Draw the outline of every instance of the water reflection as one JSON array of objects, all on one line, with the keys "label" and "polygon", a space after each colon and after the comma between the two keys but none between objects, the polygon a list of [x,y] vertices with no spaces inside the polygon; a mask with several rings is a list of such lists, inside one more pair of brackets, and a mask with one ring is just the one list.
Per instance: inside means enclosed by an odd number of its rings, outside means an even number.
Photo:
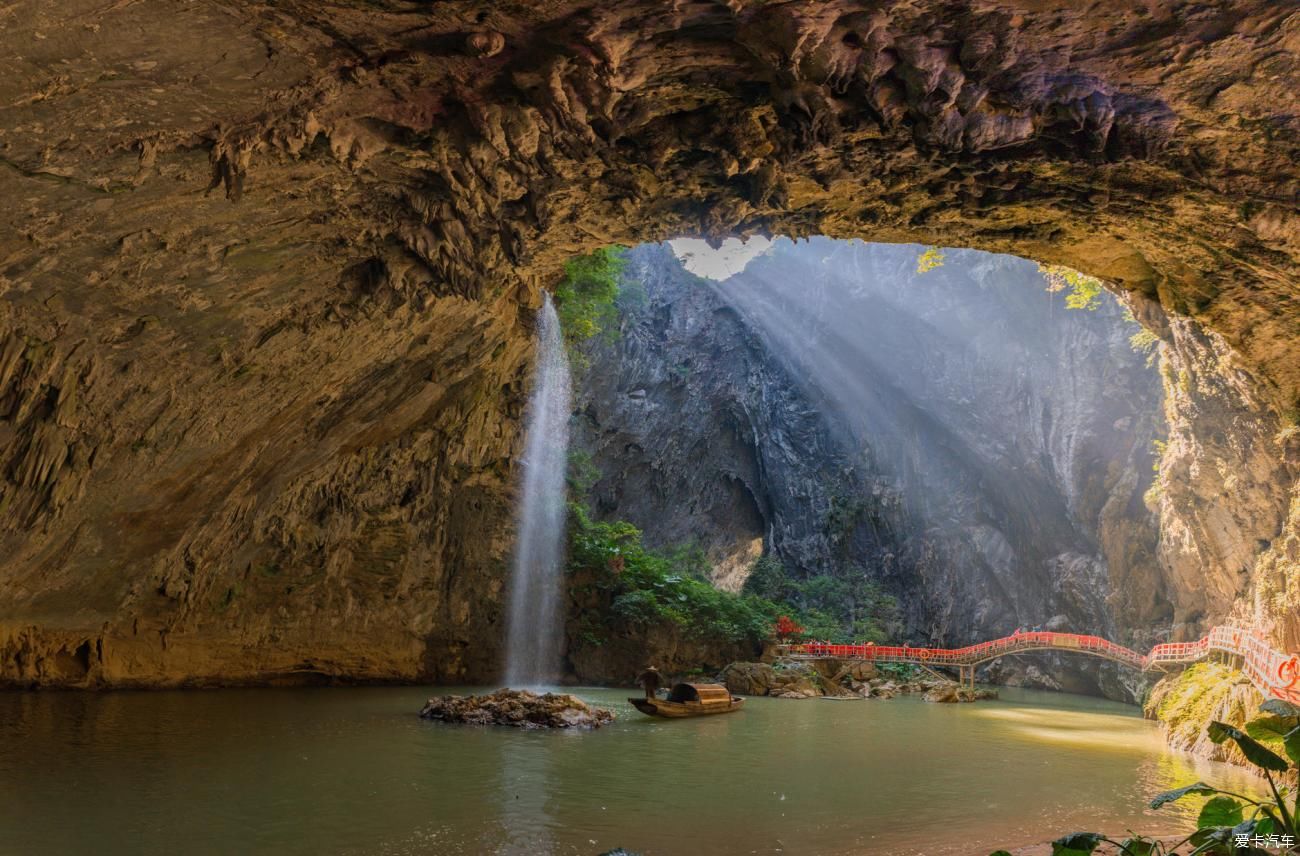
[{"label": "water reflection", "polygon": [[1049,744],[1085,747],[1094,751],[1123,753],[1150,748],[1151,735],[1144,730],[1116,729],[1113,715],[1034,708],[984,708],[971,715],[999,721],[1002,726],[1022,739]]},{"label": "water reflection", "polygon": [[416,719],[426,689],[375,689],[0,695],[0,851],[20,853],[265,853],[591,856],[621,846],[649,856],[690,852],[683,842],[707,841],[711,854],[967,854],[1023,846],[1075,829],[1175,831],[1190,823],[1195,804],[1150,813],[1144,804],[1161,790],[1201,779],[1257,793],[1257,783],[1245,772],[1167,752],[1154,727],[1125,706],[1061,695],[1007,690],[999,703],[935,706],[912,699],[844,703],[751,699],[739,714],[680,721],[653,720],[636,713],[617,690],[580,690],[580,696],[615,708],[620,719],[610,728],[579,734],[445,726]]},{"label": "water reflection", "polygon": [[551,747],[547,744],[550,734],[535,740],[512,735],[510,739],[501,741],[499,751],[500,783],[498,801],[502,839],[493,851],[507,856],[529,856],[552,853],[556,848],[549,833],[553,822],[548,811],[549,796],[552,790],[551,773]]}]

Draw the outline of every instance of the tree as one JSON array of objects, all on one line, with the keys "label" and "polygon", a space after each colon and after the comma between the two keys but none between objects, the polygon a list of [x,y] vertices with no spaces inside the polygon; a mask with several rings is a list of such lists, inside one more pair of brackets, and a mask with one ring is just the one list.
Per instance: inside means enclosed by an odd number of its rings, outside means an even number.
[{"label": "tree", "polygon": [[774,627],[774,634],[779,642],[785,643],[797,636],[801,636],[804,632],[804,628],[799,625],[787,615],[782,615],[778,617]]}]

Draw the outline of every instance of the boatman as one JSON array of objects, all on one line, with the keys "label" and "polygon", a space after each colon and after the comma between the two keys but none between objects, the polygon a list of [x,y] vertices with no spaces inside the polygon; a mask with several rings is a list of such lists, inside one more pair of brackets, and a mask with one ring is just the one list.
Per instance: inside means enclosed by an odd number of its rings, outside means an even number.
[{"label": "boatman", "polygon": [[650,665],[638,676],[637,681],[643,686],[646,699],[655,699],[656,693],[662,682],[662,676],[655,666]]}]

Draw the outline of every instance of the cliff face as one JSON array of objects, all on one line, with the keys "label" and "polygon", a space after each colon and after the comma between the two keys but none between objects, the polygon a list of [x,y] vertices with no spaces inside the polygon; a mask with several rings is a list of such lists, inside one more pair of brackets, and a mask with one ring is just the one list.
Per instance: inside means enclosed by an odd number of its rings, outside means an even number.
[{"label": "cliff face", "polygon": [[[637,249],[628,278],[634,296],[645,289],[645,305],[630,306],[619,339],[595,347],[579,396],[579,446],[590,450],[601,475],[590,493],[597,511],[634,521],[662,545],[694,540],[712,553],[721,585],[734,587],[763,546],[801,577],[848,568],[886,585],[901,600],[911,640],[960,645],[1035,624],[1144,640],[1149,625],[1165,626],[1172,614],[1157,556],[1156,520],[1141,499],[1151,480],[1152,444],[1161,415],[1158,375],[1128,343],[1135,330],[1112,299],[1094,312],[1065,310],[1030,262],[952,251],[944,268],[917,275],[917,249],[815,240],[798,245],[782,239],[738,276],[712,287],[684,271],[665,246]],[[1063,664],[1064,687],[1125,694],[1113,672],[1070,661]]]},{"label": "cliff face", "polygon": [[1289,432],[1261,399],[1262,390],[1242,368],[1239,357],[1217,336],[1184,319],[1167,320],[1168,347],[1162,368],[1170,442],[1159,463],[1160,557],[1174,592],[1176,637],[1197,639],[1205,627],[1230,617],[1246,620],[1270,631],[1285,650],[1300,650],[1300,531],[1295,511],[1300,469],[1300,438],[1293,427]]},{"label": "cliff face", "polygon": [[[714,567],[714,585],[738,592],[752,563],[768,549],[805,573],[824,572],[838,559],[846,532],[834,532],[828,520],[834,502],[846,502],[864,493],[852,459],[831,432],[829,421],[749,324],[704,281],[686,272],[665,244],[633,249],[623,283],[623,323],[614,341],[597,340],[585,350],[589,366],[580,376],[576,394],[574,451],[588,455],[598,475],[587,496],[597,514],[629,520],[644,530],[648,545],[666,547],[693,544],[704,549]],[[885,552],[894,541],[883,532],[876,545]],[[882,481],[877,487],[883,499],[889,488]]]},{"label": "cliff face", "polygon": [[[1203,462],[1279,454],[1272,438],[1294,424],[1300,373],[1296,352],[1298,230],[1296,16],[1265,0],[1049,8],[1036,3],[695,2],[330,2],[21,0],[0,12],[0,341],[0,681],[25,685],[293,679],[297,676],[485,678],[498,659],[500,589],[531,311],[571,254],[609,243],[761,231],[977,247],[1072,265],[1145,297],[1172,319],[1192,319],[1235,367],[1221,407],[1243,414],[1226,446],[1189,416]],[[1225,495],[1171,510],[1198,519],[1178,555],[1189,592],[1198,567],[1217,580],[1210,616],[1231,589],[1241,605],[1295,603],[1295,529],[1280,531],[1295,473],[1251,464],[1258,502],[1238,514]],[[1268,590],[1238,568],[1261,549],[1268,558]],[[1297,639],[1300,619],[1279,619],[1278,638]],[[1164,331],[1154,307],[1141,320]]]}]

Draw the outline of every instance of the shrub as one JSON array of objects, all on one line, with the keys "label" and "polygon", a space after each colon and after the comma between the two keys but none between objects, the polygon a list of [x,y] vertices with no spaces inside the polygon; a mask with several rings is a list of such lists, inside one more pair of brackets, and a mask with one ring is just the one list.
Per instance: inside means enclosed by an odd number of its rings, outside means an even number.
[{"label": "shrub", "polygon": [[1146,355],[1146,363],[1149,368],[1159,354],[1157,347],[1160,342],[1159,336],[1147,329],[1141,329],[1129,337],[1129,343],[1132,350],[1138,353]]},{"label": "shrub", "polygon": [[612,246],[569,259],[565,265],[565,276],[554,292],[558,313],[566,341],[572,346],[601,333],[612,336],[617,332],[618,311],[616,303],[619,293],[619,279],[627,263],[625,248]]},{"label": "shrub", "polygon": [[779,609],[776,604],[758,597],[732,594],[718,590],[701,578],[702,551],[692,545],[663,553],[643,547],[641,530],[624,521],[604,522],[592,520],[586,508],[576,503],[571,506],[569,574],[585,572],[597,577],[599,586],[611,596],[610,620],[641,625],[668,622],[678,625],[689,635],[726,642],[760,642],[768,638]]},{"label": "shrub", "polygon": [[808,637],[840,643],[863,641],[888,641],[901,632],[897,601],[869,576],[865,569],[855,564],[848,564],[829,574],[820,574],[801,580],[791,578],[779,560],[772,556],[765,556],[754,562],[742,592],[776,603],[803,626]]},{"label": "shrub", "polygon": [[[710,567],[703,550],[693,543],[663,550],[646,549],[639,529],[624,521],[596,522],[580,502],[570,505],[569,574],[586,574],[609,597],[609,615],[583,617],[584,632],[600,637],[599,622],[644,625],[664,622],[676,624],[689,635],[724,642],[757,643],[774,638],[810,637],[840,643],[859,641],[887,641],[901,632],[897,603],[858,566],[849,566],[838,575],[818,575],[805,580],[792,580],[778,559],[769,555],[756,561],[740,595],[717,590],[707,580]],[[782,618],[797,628],[783,636]]]},{"label": "shrub", "polygon": [[769,555],[761,557],[754,562],[742,589],[742,593],[773,601],[787,601],[791,590],[790,582],[782,563],[774,556]]},{"label": "shrub", "polygon": [[582,450],[574,449],[569,452],[566,479],[569,488],[572,494],[579,497],[585,497],[591,489],[600,479],[602,474],[598,466],[594,463],[591,454]]},{"label": "shrub", "polygon": [[803,627],[802,627],[786,615],[780,615],[777,620],[773,630],[774,634],[778,641],[785,642],[789,641],[794,638],[802,636],[805,632]]}]

